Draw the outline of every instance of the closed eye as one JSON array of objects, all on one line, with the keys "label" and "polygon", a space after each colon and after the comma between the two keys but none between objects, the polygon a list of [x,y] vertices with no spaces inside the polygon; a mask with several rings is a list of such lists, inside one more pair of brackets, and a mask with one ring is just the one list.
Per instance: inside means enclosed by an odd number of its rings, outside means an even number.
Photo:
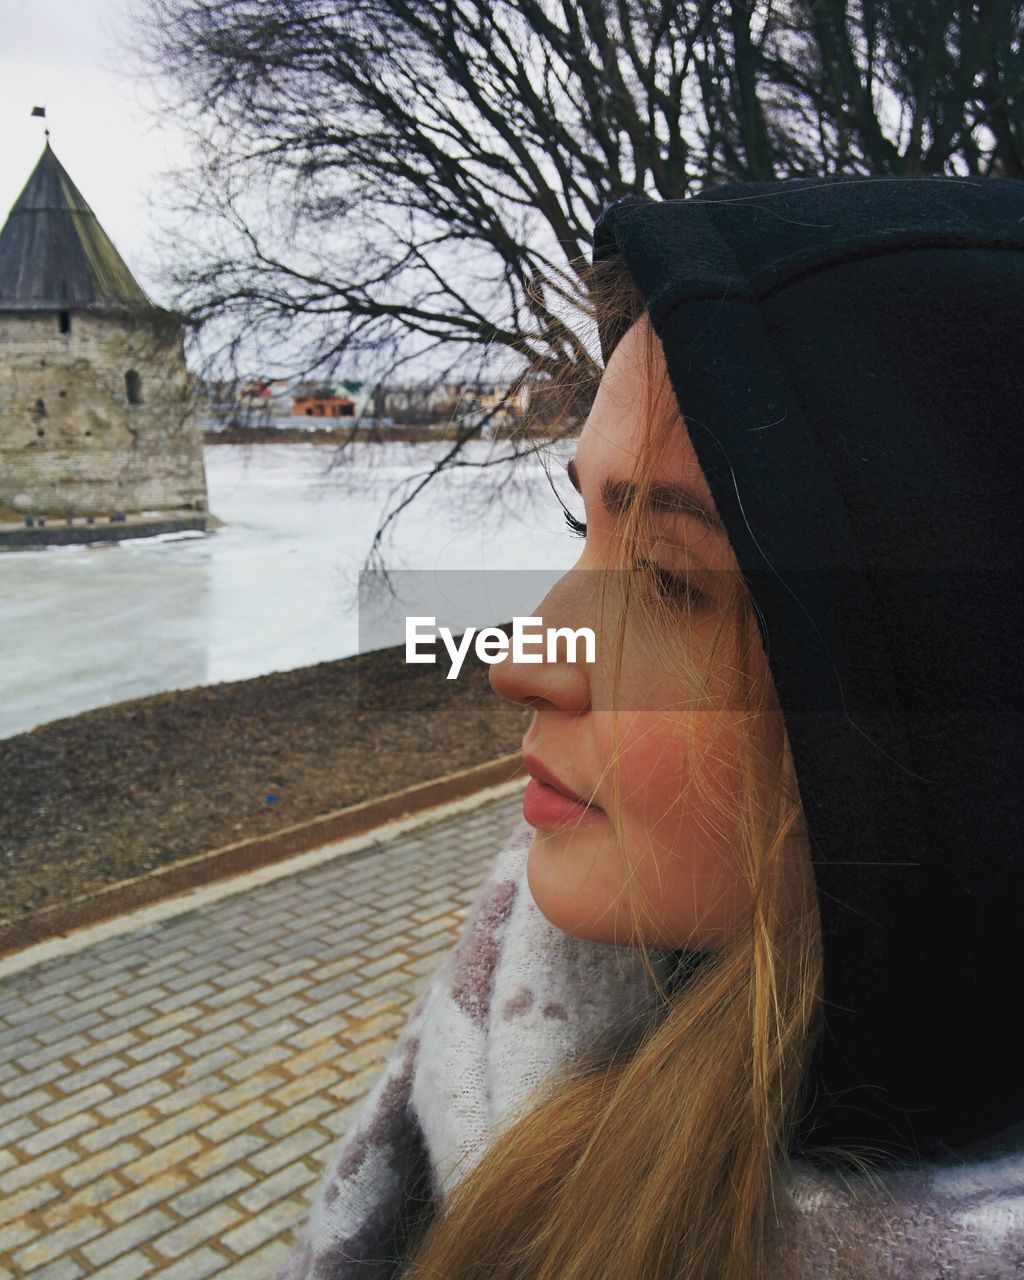
[{"label": "closed eye", "polygon": [[[688,602],[691,606],[702,607],[709,603],[709,597],[684,575],[673,572],[643,557],[635,563],[635,568],[648,574],[653,582],[657,593],[664,601],[672,603]],[[564,517],[569,528],[574,536],[586,538],[588,530],[586,522],[581,521],[563,506]]]},{"label": "closed eye", "polygon": [[674,572],[646,559],[639,559],[635,564],[635,568],[650,575],[660,598],[668,602],[679,603],[686,602],[695,607],[702,607],[709,604],[709,597],[684,575]]}]

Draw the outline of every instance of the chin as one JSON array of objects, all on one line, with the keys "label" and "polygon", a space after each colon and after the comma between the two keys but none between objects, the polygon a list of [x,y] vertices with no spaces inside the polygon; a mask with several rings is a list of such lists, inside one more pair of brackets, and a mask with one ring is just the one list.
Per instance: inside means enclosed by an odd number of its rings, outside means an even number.
[{"label": "chin", "polygon": [[[579,876],[570,877],[568,871],[576,862],[577,848],[571,854],[567,847],[571,839],[574,845],[582,842],[581,833],[565,831],[548,832],[536,831],[530,846],[527,863],[527,880],[531,895],[540,912],[554,926],[568,935],[588,941],[611,944],[626,942],[626,938],[616,939],[614,912],[601,906],[605,900],[601,895],[586,891]],[[587,859],[586,865],[592,865],[592,857]]]}]

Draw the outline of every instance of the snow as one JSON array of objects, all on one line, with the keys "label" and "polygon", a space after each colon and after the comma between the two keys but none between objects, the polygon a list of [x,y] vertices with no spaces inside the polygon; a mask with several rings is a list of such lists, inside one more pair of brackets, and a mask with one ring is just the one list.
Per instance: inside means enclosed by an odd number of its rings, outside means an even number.
[{"label": "snow", "polygon": [[[364,572],[374,530],[408,483],[450,445],[390,443],[349,446],[344,453],[317,445],[206,446],[205,454],[210,510],[226,524],[214,533],[166,535],[93,546],[58,547],[0,554],[0,619],[10,643],[0,682],[0,738],[81,711],[163,691],[230,681],[301,667],[402,641],[406,614],[436,615],[439,625],[480,626],[528,613],[579,554],[582,544],[570,537],[543,466],[536,457],[518,462],[512,474],[515,491],[495,492],[497,482],[510,476],[509,467],[463,466],[433,482],[399,517],[384,545],[383,558],[401,598],[390,603],[372,589],[380,577]],[[559,492],[579,512],[559,462],[573,450],[564,444],[546,455]],[[508,447],[477,441],[462,456],[475,464],[503,454]]]}]

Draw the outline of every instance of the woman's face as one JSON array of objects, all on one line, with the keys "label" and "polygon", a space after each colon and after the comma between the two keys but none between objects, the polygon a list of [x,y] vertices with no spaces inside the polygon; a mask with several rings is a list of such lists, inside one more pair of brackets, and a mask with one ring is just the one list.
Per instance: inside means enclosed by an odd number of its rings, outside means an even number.
[{"label": "woman's face", "polygon": [[[668,594],[667,618],[651,626],[627,612],[615,727],[610,704],[615,607],[598,616],[593,608],[597,579],[605,576],[612,598],[622,593],[621,496],[643,442],[642,317],[621,340],[608,363],[569,470],[581,493],[588,528],[582,555],[535,609],[546,628],[592,626],[596,635],[596,662],[570,662],[563,643],[556,660],[527,664],[506,659],[490,666],[491,685],[502,698],[533,707],[534,717],[523,744],[527,768],[534,775],[524,800],[524,816],[536,828],[528,859],[529,887],[543,915],[568,934],[601,942],[707,949],[721,944],[749,907],[749,892],[737,853],[737,831],[728,829],[715,801],[733,798],[741,785],[736,762],[739,734],[759,730],[760,717],[744,710],[769,674],[761,645],[741,694],[735,652],[717,651],[706,698],[695,707],[664,655],[682,644],[701,668],[723,611],[736,564],[687,433],[678,424],[651,484],[682,486],[708,513],[703,519],[684,510],[687,501],[658,490],[652,512],[654,535],[633,563],[632,590]],[[613,804],[610,765],[614,756],[619,773],[621,841],[608,816]],[[704,596],[688,613],[677,593],[695,586]],[[634,908],[643,926],[639,940],[630,933]],[[574,805],[560,790],[590,803]]]}]

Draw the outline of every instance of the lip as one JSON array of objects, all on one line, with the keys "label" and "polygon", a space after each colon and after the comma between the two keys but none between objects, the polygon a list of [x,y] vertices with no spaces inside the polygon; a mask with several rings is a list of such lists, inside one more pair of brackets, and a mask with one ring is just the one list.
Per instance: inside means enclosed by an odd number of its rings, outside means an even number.
[{"label": "lip", "polygon": [[570,800],[582,805],[590,807],[585,799],[574,792],[559,779],[557,775],[532,754],[523,753],[523,762],[527,772],[535,779],[559,792]]},{"label": "lip", "polygon": [[556,775],[534,756],[523,754],[524,765],[531,778],[524,793],[523,812],[525,820],[534,827],[544,830],[578,826],[607,821],[607,814],[599,806],[589,803],[571,791]]}]

